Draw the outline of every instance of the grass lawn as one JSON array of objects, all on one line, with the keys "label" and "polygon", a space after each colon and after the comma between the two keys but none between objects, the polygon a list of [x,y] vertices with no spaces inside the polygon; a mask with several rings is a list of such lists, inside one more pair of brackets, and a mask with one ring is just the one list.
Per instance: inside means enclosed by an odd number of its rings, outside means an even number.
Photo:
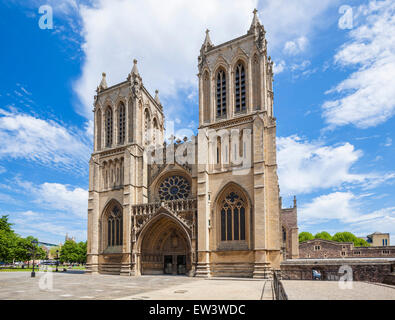
[{"label": "grass lawn", "polygon": [[[30,272],[33,270],[31,266],[30,268],[8,268],[0,269],[0,272]],[[65,267],[68,270],[85,270],[85,266],[76,266],[69,268],[70,267]],[[42,271],[46,271],[48,270],[44,267],[43,267],[39,269],[35,267],[35,271],[37,272]],[[47,269],[50,270],[55,271],[56,267],[57,266],[51,266]],[[59,271],[62,271],[64,267],[62,266],[60,265],[58,268]]]}]

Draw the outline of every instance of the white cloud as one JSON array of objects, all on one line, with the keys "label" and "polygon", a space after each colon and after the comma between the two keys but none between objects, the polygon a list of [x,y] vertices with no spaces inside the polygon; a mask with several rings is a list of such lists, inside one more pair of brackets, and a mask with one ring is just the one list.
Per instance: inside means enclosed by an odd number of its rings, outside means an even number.
[{"label": "white cloud", "polygon": [[358,235],[365,236],[376,231],[385,232],[395,235],[395,207],[390,207],[381,209],[368,213],[363,213],[364,203],[360,201],[361,197],[349,192],[336,192],[314,198],[311,202],[299,208],[298,218],[305,227],[325,223],[327,226],[329,222],[337,221],[341,223],[344,231],[350,231]]},{"label": "white cloud", "polygon": [[362,152],[354,149],[354,146],[348,143],[335,147],[329,146],[325,146],[320,143],[312,143],[295,136],[277,138],[279,178],[281,190],[283,194],[298,193],[308,193],[316,190],[340,186],[345,182],[359,182],[364,178],[350,172],[351,166],[362,156]]},{"label": "white cloud", "polygon": [[296,55],[302,53],[306,50],[308,43],[308,39],[304,36],[303,36],[293,41],[287,41],[284,46],[284,52],[289,55]]},{"label": "white cloud", "polygon": [[302,71],[304,70],[311,65],[311,62],[309,60],[305,60],[300,63],[298,64],[295,63],[290,66],[291,71]]},{"label": "white cloud", "polygon": [[283,60],[278,63],[278,64],[274,62],[273,68],[274,74],[279,74],[285,70],[286,66],[286,64],[284,60]]},{"label": "white cloud", "polygon": [[83,109],[79,111],[90,119],[94,92],[100,80],[101,72],[106,71],[109,85],[117,83],[125,80],[132,67],[133,57],[139,60],[138,67],[144,83],[151,92],[157,88],[164,97],[177,94],[177,89],[197,86],[197,57],[205,36],[206,27],[212,30],[211,39],[215,45],[246,33],[252,21],[252,11],[257,5],[257,0],[234,1],[224,0],[205,0],[197,2],[172,0],[163,2],[153,0],[131,1],[100,0],[95,3],[94,7],[82,6],[80,10],[83,26],[82,34],[84,38],[83,50],[86,56],[82,71],[82,77],[75,83],[75,89],[79,95],[83,104]]},{"label": "white cloud", "polygon": [[[389,137],[387,137],[385,142],[384,145],[385,147],[389,147],[392,146],[392,142],[393,142],[391,138]],[[1,168],[0,170],[1,172]]]},{"label": "white cloud", "polygon": [[61,211],[67,214],[71,213],[81,218],[87,218],[88,195],[88,191],[81,188],[75,188],[61,184],[57,183],[44,183],[38,187],[33,189],[34,197],[36,198],[35,202],[46,208]]},{"label": "white cloud", "polygon": [[281,192],[285,195],[309,193],[323,189],[334,188],[340,188],[346,185],[350,187],[354,185],[366,189],[372,189],[395,178],[395,172],[379,173],[353,173],[352,168],[363,155],[362,151],[356,149],[349,143],[333,146],[326,146],[322,143],[318,142],[310,142],[295,135],[287,137],[279,137],[277,140],[279,177]]},{"label": "white cloud", "polygon": [[326,28],[328,24],[328,19],[327,12],[331,7],[335,7],[341,2],[338,0],[323,0],[319,1],[313,0],[300,0],[296,1],[282,0],[265,0],[260,1],[261,13],[261,20],[267,31],[267,36],[270,46],[274,49],[282,50],[286,41],[295,41],[295,39],[306,38],[306,40],[322,28]]},{"label": "white cloud", "polygon": [[350,192],[337,192],[326,195],[322,195],[313,199],[311,202],[301,207],[299,215],[300,220],[305,223],[316,224],[328,220],[332,220],[336,219],[340,220],[344,222],[352,220],[359,214],[358,210],[356,206],[352,201],[356,198],[354,194]]},{"label": "white cloud", "polygon": [[342,46],[335,56],[335,62],[339,65],[346,67],[358,67],[357,71],[353,72],[350,76],[328,92],[340,94],[339,98],[327,101],[323,105],[323,115],[330,128],[343,125],[352,124],[360,128],[372,127],[384,122],[395,114],[395,38],[395,2],[390,0],[378,2],[373,1],[367,6],[358,7],[359,18],[364,20],[359,27],[350,31],[351,40]]},{"label": "white cloud", "polygon": [[[107,72],[109,85],[125,80],[132,67],[133,58],[140,60],[138,65],[145,84],[151,93],[156,89],[160,90],[166,107],[166,101],[178,94],[176,89],[197,88],[197,58],[207,27],[211,30],[211,39],[215,45],[247,33],[252,19],[252,9],[258,5],[257,0],[234,1],[226,0],[204,0],[197,2],[172,0],[163,2],[153,0],[135,1],[113,0],[96,0],[89,6],[81,6],[79,11],[82,28],[83,44],[82,48],[85,55],[81,78],[75,83],[74,87],[82,103],[79,112],[89,119],[92,117],[91,108],[94,93],[103,71]],[[325,14],[330,7],[336,6],[339,0],[302,0],[298,1],[278,0],[265,0],[258,3],[261,8],[259,16],[266,29],[269,42],[269,53],[282,49],[287,41],[293,41],[299,50],[305,49],[311,35],[326,25]],[[282,72],[281,61],[277,73]]]},{"label": "white cloud", "polygon": [[41,119],[25,114],[19,113],[14,110],[10,112],[0,109],[0,141],[2,141],[0,148],[0,159],[9,158],[14,159],[23,158],[31,161],[35,161],[43,164],[76,171],[80,173],[85,173],[91,149],[88,146],[88,140],[80,133],[67,128],[54,121]]}]

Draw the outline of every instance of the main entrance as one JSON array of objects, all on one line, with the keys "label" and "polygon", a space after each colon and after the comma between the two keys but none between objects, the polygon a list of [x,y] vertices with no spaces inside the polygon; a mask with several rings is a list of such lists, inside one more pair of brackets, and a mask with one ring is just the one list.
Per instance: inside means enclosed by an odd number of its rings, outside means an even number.
[{"label": "main entrance", "polygon": [[160,274],[183,275],[187,274],[191,267],[191,259],[189,238],[184,229],[179,222],[165,214],[155,219],[144,231],[141,242],[141,274],[146,275]]}]

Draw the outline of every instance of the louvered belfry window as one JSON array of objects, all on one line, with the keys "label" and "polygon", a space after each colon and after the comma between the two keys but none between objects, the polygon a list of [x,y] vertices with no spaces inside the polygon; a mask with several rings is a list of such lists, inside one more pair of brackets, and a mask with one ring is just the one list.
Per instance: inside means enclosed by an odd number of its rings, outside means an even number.
[{"label": "louvered belfry window", "polygon": [[226,115],[226,76],[224,70],[220,70],[217,75],[216,95],[217,99],[217,117],[227,116]]},{"label": "louvered belfry window", "polygon": [[113,131],[113,121],[112,110],[109,106],[106,111],[106,146],[109,147],[112,145]]},{"label": "louvered belfry window", "polygon": [[125,111],[125,106],[122,102],[119,107],[119,131],[118,138],[119,144],[123,144],[125,141],[126,124]]},{"label": "louvered belfry window", "polygon": [[245,75],[245,71],[244,67],[242,63],[239,63],[236,68],[235,77],[235,111],[237,112],[241,112],[246,110],[246,92]]}]

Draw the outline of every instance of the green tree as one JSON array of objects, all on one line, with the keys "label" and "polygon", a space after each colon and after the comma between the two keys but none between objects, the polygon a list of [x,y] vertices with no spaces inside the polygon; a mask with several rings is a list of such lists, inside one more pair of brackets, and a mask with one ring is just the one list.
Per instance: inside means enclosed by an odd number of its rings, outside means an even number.
[{"label": "green tree", "polygon": [[318,233],[313,237],[316,239],[331,240],[332,240],[332,236],[327,232],[325,231],[321,231],[323,232]]},{"label": "green tree", "polygon": [[0,219],[0,230],[7,232],[13,232],[13,229],[12,231],[11,226],[12,224],[8,222],[8,215],[3,215]]},{"label": "green tree", "polygon": [[8,222],[8,216],[4,215],[0,218],[0,261],[5,262],[12,262],[14,259],[14,255],[15,243],[17,239],[17,236],[11,228],[12,224]]},{"label": "green tree", "polygon": [[51,247],[49,251],[49,253],[52,258],[56,258],[57,256],[57,252],[56,252],[58,249],[60,255],[61,247],[59,246],[55,246],[57,247]]},{"label": "green tree", "polygon": [[10,235],[10,233],[3,230],[0,230],[0,261],[3,262],[12,262],[13,259],[12,242]]},{"label": "green tree", "polygon": [[332,240],[339,242],[351,242],[355,244],[353,245],[357,247],[360,246],[369,246],[369,244],[364,240],[357,237],[353,234],[350,232],[338,232],[333,236]]},{"label": "green tree", "polygon": [[313,240],[314,238],[312,234],[308,232],[301,232],[299,235],[299,242],[301,243],[309,240]]},{"label": "green tree", "polygon": [[61,248],[60,255],[60,263],[67,262],[71,263],[78,262],[79,258],[79,248],[75,241],[71,240],[67,240],[63,245]]},{"label": "green tree", "polygon": [[87,242],[80,242],[77,244],[78,250],[78,263],[84,264],[86,263],[87,255]]},{"label": "green tree", "polygon": [[[8,222],[8,216],[3,215],[0,219],[0,261],[7,262],[20,261],[24,261],[32,259],[33,240],[38,241],[37,239],[31,236],[24,238],[21,237],[17,234],[11,228],[12,224]],[[45,250],[44,250],[36,244],[34,249],[35,251],[35,260],[45,259],[46,254]]]}]

